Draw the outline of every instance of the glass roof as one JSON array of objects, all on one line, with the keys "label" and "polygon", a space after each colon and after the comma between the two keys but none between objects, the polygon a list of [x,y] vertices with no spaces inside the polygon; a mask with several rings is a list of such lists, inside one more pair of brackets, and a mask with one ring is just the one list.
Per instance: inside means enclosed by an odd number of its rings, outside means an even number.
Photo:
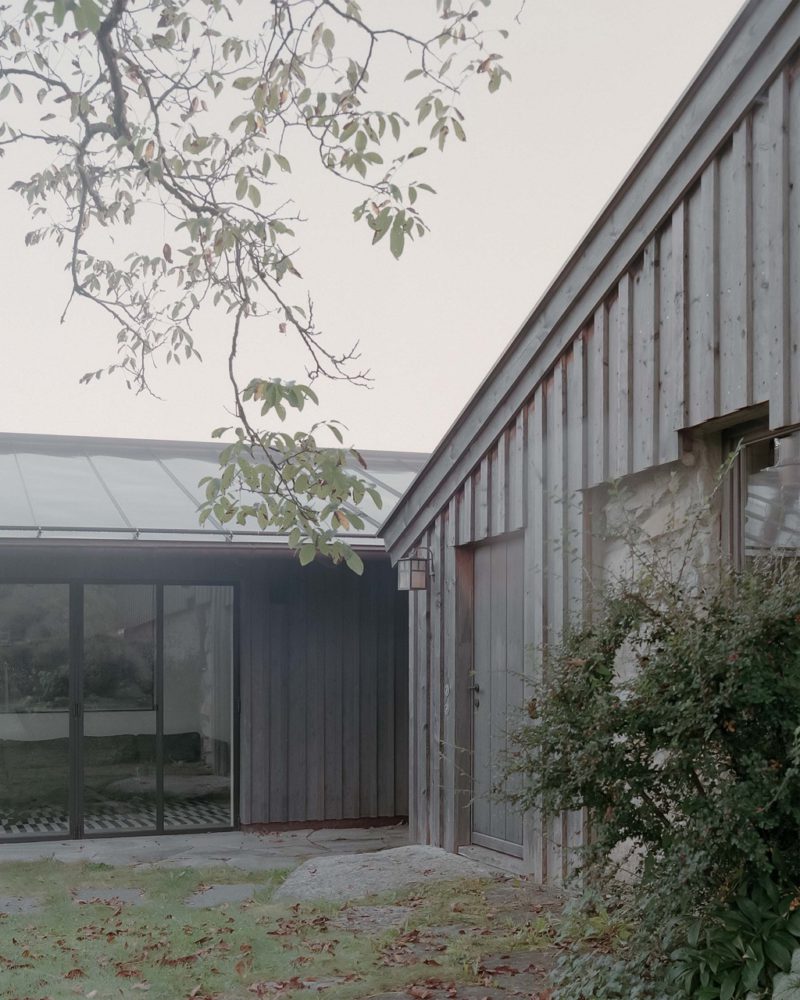
[{"label": "glass roof", "polygon": [[[281,537],[274,531],[260,532],[254,522],[241,526],[218,524],[212,517],[201,527],[197,512],[203,494],[197,483],[204,476],[218,474],[217,456],[223,444],[0,434],[0,538],[83,538],[183,540],[202,543],[231,540],[244,543],[275,542]],[[366,545],[377,542],[377,529],[427,459],[422,453],[362,452],[367,464],[365,478],[375,484],[384,502],[379,511],[368,497],[363,506],[365,530],[342,533]]]}]

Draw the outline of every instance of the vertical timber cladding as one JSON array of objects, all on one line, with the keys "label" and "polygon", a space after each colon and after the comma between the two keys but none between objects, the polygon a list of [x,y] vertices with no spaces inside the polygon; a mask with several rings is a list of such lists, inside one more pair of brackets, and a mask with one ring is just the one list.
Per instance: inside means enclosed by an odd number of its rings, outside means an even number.
[{"label": "vertical timber cladding", "polygon": [[[515,717],[523,701],[523,539],[518,535],[508,539],[497,540],[477,548],[474,553],[473,657],[470,688],[472,696],[472,806],[471,839],[473,843],[522,857],[523,825],[520,811],[492,793],[501,783],[503,762],[509,750],[508,729],[518,721]],[[511,787],[520,787],[517,775]]]},{"label": "vertical timber cladding", "polygon": [[[415,594],[411,603],[412,738],[411,795],[414,810],[413,837],[452,849],[469,842],[468,742],[468,630],[475,545],[524,528],[524,670],[533,679],[541,670],[543,644],[556,638],[567,616],[581,614],[591,571],[591,533],[585,529],[584,490],[679,460],[679,431],[767,403],[773,429],[800,423],[800,63],[793,58],[769,73],[764,87],[653,229],[642,232],[639,247],[628,266],[614,276],[584,324],[573,331],[550,366],[542,372],[534,359],[535,386],[489,449],[474,457],[472,470],[438,510],[417,542],[432,549],[435,583],[428,592]],[[537,879],[558,883],[570,867],[570,852],[583,841],[585,823],[581,814],[544,818],[535,809],[524,817],[524,858]],[[791,5],[792,17],[798,21],[800,5]]]},{"label": "vertical timber cladding", "polygon": [[408,812],[407,764],[408,760],[406,595],[397,592],[394,572],[386,559],[366,559],[363,578],[342,567],[300,566],[292,559],[265,561],[250,569],[246,585],[242,587],[241,670],[241,823],[278,823],[403,816]]}]

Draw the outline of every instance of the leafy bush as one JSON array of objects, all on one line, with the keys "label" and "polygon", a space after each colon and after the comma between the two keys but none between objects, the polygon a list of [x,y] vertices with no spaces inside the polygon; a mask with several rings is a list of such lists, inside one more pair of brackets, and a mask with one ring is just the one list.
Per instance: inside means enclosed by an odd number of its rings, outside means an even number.
[{"label": "leafy bush", "polygon": [[793,909],[796,900],[791,896],[781,898],[775,886],[766,881],[739,893],[729,907],[711,913],[705,920],[699,919],[688,929],[687,945],[673,953],[670,977],[684,995],[699,1000],[731,1000],[753,994],[763,996],[778,973],[788,973],[792,965],[792,955],[797,949],[800,936],[800,911]]},{"label": "leafy bush", "polygon": [[[588,807],[592,820],[592,843],[584,855],[584,884],[618,902],[619,919],[636,928],[635,935],[612,951],[627,970],[635,968],[645,996],[687,995],[728,999],[763,989],[777,970],[788,971],[796,922],[787,910],[800,885],[800,567],[795,560],[763,562],[740,575],[725,575],[701,591],[653,574],[611,591],[591,623],[569,635],[547,666],[548,679],[527,707],[530,720],[516,731],[516,767],[529,778],[517,800],[527,807],[541,803],[548,812]],[[579,967],[561,974],[556,996],[566,998],[630,996],[621,989],[595,985],[595,992],[582,992]]]}]

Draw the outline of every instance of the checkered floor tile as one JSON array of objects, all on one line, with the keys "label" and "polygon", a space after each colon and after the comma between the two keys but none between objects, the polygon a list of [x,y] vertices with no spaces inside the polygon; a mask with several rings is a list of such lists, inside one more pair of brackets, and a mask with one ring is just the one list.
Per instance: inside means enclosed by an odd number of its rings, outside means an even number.
[{"label": "checkered floor tile", "polygon": [[[156,829],[156,810],[153,802],[143,799],[130,800],[125,803],[110,803],[100,808],[88,808],[84,821],[85,834],[126,832],[136,833]],[[226,827],[232,826],[229,806],[225,803],[210,802],[205,800],[166,800],[164,810],[164,826],[166,830],[178,829]],[[69,836],[69,824],[67,815],[62,811],[41,809],[31,812],[25,817],[11,819],[0,815],[0,838],[14,837]]]}]

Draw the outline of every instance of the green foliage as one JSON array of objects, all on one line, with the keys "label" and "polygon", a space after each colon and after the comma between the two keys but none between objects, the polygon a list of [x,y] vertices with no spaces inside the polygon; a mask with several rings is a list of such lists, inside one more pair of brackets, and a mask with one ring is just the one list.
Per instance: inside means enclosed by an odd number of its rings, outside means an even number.
[{"label": "green foliage", "polygon": [[798,901],[791,895],[781,898],[775,884],[765,879],[751,887],[741,888],[730,904],[711,911],[705,919],[699,918],[689,927],[686,945],[673,953],[670,975],[683,995],[701,1000],[732,1000],[753,994],[765,996],[777,973],[789,973],[800,936],[800,912],[793,908]]},{"label": "green foliage", "polygon": [[[528,705],[530,721],[517,730],[518,768],[530,778],[518,801],[529,807],[541,800],[547,811],[589,808],[593,841],[584,858],[585,883],[619,900],[619,920],[638,929],[630,940],[601,959],[614,973],[633,973],[645,996],[739,997],[764,988],[777,970],[787,971],[798,921],[788,913],[800,882],[800,569],[796,560],[763,562],[738,575],[723,573],[699,590],[654,572],[613,588],[587,625],[572,632],[547,662],[547,680]],[[635,995],[606,985],[598,992],[584,994],[579,953],[568,962],[558,998]]]},{"label": "green foliage", "polygon": [[[335,421],[315,423],[308,432],[257,432],[252,426],[242,406],[242,425],[235,428],[235,440],[224,448],[220,456],[220,476],[201,479],[206,495],[199,514],[202,524],[212,515],[221,523],[244,525],[253,519],[261,531],[270,528],[287,534],[289,546],[297,552],[301,565],[309,564],[318,553],[337,562],[342,561],[359,576],[364,571],[361,557],[338,535],[363,530],[364,523],[357,509],[367,495],[379,509],[383,500],[375,487],[356,473],[353,465],[367,467],[362,455],[354,449],[321,447],[314,434],[327,429],[341,444],[343,435]],[[273,415],[284,422],[289,409],[303,410],[307,401],[318,402],[310,387],[280,381],[253,379],[243,391],[242,402],[260,404],[261,417]],[[220,438],[232,428],[217,428],[212,436]]]},{"label": "green foliage", "polygon": [[[257,333],[292,334],[306,351],[308,381],[322,375],[364,384],[369,374],[357,368],[358,352],[327,343],[315,318],[312,299],[298,268],[302,211],[286,182],[301,162],[357,187],[360,201],[353,216],[396,257],[427,231],[420,204],[434,189],[416,175],[417,161],[432,144],[442,150],[450,137],[466,140],[459,98],[469,81],[484,81],[493,92],[509,75],[493,45],[507,33],[485,23],[492,0],[429,0],[422,4],[400,4],[387,16],[379,3],[366,10],[358,0],[236,0],[142,0],[27,0],[0,9],[0,156],[24,149],[36,169],[11,184],[37,222],[25,239],[30,246],[49,240],[64,248],[72,295],[96,305],[116,339],[116,359],[82,376],[86,383],[116,371],[137,391],[150,391],[151,372],[159,358],[175,366],[200,357],[193,326],[200,311],[220,310],[230,335],[229,369],[237,419],[242,419],[243,396],[236,372],[237,342],[246,324]],[[294,440],[294,449],[307,443],[313,454],[300,465],[321,467],[332,498],[345,490],[336,463],[321,458],[311,436]],[[371,105],[371,77],[400,73],[397,107]],[[301,502],[303,472],[290,460],[273,465],[276,475],[298,473],[280,488],[308,510],[320,498],[316,492]],[[283,525],[289,506],[274,511],[272,492],[253,508]],[[269,451],[277,442],[242,421],[248,445],[257,451],[266,436]]]}]

